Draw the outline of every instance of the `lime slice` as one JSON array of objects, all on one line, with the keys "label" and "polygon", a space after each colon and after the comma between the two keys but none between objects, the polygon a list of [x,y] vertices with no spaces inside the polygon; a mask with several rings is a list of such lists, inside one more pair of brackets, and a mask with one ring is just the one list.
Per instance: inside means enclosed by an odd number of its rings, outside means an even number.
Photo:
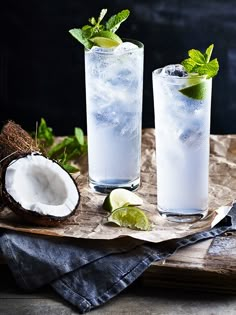
[{"label": "lime slice", "polygon": [[200,83],[193,85],[187,87],[179,90],[182,94],[190,98],[198,100],[202,100],[206,97],[207,93],[207,86],[206,82],[200,82]]},{"label": "lime slice", "polygon": [[134,193],[128,190],[122,188],[119,188],[112,190],[110,194],[106,197],[103,204],[103,208],[108,211],[113,211],[118,208],[125,206],[131,205],[134,206],[138,205],[142,205],[143,203],[142,199],[139,197]]},{"label": "lime slice", "polygon": [[150,224],[148,219],[145,213],[140,209],[135,207],[129,206],[127,207],[123,207],[119,208],[112,212],[110,216],[108,218],[108,222],[112,222],[122,227],[127,227],[133,229],[137,229],[146,231],[150,229]]},{"label": "lime slice", "polygon": [[103,31],[96,33],[96,35],[92,38],[88,39],[91,41],[96,45],[100,47],[109,48],[115,47],[122,43],[122,41],[120,37],[114,33],[113,33],[109,31]]}]

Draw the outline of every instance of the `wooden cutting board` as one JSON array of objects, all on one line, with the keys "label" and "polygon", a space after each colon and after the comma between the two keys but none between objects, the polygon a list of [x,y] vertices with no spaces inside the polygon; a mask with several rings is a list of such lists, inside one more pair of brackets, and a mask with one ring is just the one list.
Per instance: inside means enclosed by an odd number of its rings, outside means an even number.
[{"label": "wooden cutting board", "polygon": [[224,236],[219,236],[213,239],[206,240],[180,250],[170,258],[164,261],[152,264],[145,272],[140,279],[141,285],[189,290],[193,290],[234,294],[236,293],[236,232],[232,233],[228,233]]}]

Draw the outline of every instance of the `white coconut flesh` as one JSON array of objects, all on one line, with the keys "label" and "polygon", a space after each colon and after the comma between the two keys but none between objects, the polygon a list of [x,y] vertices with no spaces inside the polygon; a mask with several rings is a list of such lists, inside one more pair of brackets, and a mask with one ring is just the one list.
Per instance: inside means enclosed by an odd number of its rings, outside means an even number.
[{"label": "white coconut flesh", "polygon": [[20,204],[24,209],[34,211],[40,214],[61,217],[69,215],[75,208],[79,200],[79,193],[73,180],[67,172],[55,162],[40,155],[30,154],[29,155],[13,160],[6,169],[5,180],[5,187],[8,194],[12,196],[14,200]]}]

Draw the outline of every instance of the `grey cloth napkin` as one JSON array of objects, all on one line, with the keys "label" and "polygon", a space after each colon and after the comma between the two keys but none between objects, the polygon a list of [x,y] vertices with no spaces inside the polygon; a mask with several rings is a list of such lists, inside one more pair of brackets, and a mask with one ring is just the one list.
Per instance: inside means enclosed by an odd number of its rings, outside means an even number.
[{"label": "grey cloth napkin", "polygon": [[211,238],[226,232],[236,229],[236,206],[234,206],[227,217],[220,222],[215,228],[180,239],[175,239],[155,244],[138,241],[130,238],[125,238],[108,241],[77,239],[66,239],[51,237],[46,237],[15,232],[13,231],[3,230],[0,239],[0,246],[1,252],[11,270],[18,285],[26,290],[31,291],[48,284],[60,295],[66,300],[78,308],[80,313],[85,313],[96,307],[103,304],[123,290],[142,274],[150,265],[152,262],[165,259],[173,254],[180,248],[197,242],[204,239]]}]

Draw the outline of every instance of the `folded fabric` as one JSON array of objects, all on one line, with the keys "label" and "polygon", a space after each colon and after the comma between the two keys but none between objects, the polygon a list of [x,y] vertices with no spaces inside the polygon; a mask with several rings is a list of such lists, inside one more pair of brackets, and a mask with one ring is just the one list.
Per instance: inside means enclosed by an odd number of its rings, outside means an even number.
[{"label": "folded fabric", "polygon": [[34,290],[46,284],[50,284],[58,294],[78,308],[80,313],[84,313],[104,303],[116,295],[128,286],[136,279],[148,268],[152,262],[165,259],[174,253],[178,249],[204,239],[210,238],[232,230],[236,230],[236,207],[234,206],[227,217],[211,230],[202,232],[180,239],[175,239],[159,243],[146,243],[130,238],[126,238],[109,241],[77,239],[66,239],[33,235],[4,230],[0,238],[0,246],[1,252],[10,268],[19,286],[26,290]]}]

